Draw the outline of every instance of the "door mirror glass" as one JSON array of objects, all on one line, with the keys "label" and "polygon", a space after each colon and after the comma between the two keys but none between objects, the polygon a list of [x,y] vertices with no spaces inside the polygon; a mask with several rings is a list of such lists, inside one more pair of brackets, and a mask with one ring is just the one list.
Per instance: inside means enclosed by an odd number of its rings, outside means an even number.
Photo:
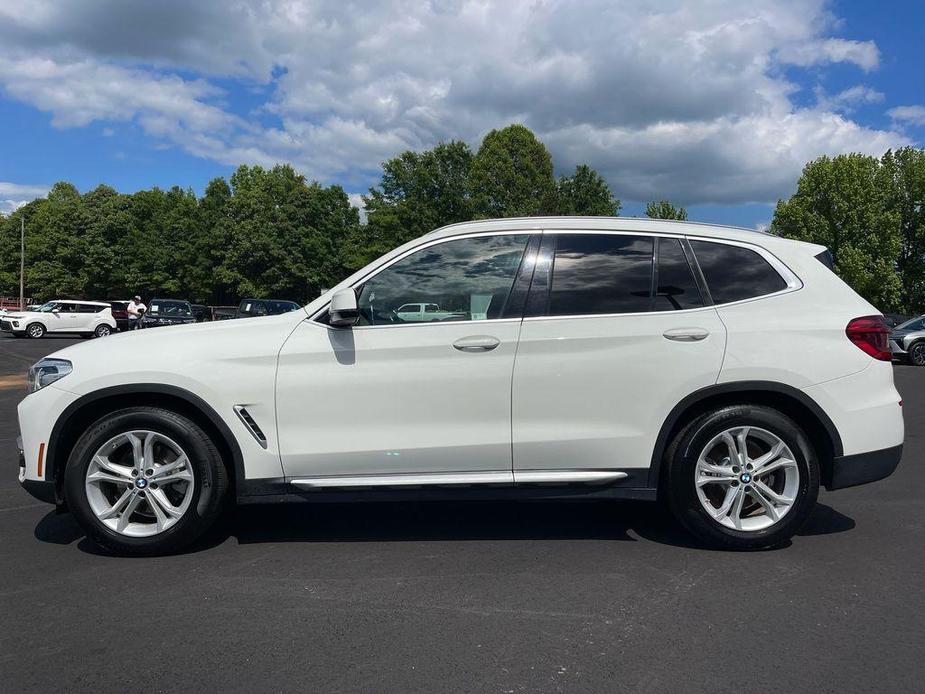
[{"label": "door mirror glass", "polygon": [[359,316],[356,293],[352,288],[347,288],[339,291],[333,295],[328,311],[329,315],[329,324],[333,326],[338,326],[342,327],[354,325],[357,321]]}]

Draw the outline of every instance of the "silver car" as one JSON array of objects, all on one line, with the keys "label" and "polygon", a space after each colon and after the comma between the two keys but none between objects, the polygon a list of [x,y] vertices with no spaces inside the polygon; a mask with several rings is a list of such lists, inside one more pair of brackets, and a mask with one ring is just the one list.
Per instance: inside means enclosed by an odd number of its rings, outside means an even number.
[{"label": "silver car", "polygon": [[896,326],[890,331],[889,342],[890,348],[894,357],[908,362],[917,366],[925,366],[925,315],[907,321]]}]

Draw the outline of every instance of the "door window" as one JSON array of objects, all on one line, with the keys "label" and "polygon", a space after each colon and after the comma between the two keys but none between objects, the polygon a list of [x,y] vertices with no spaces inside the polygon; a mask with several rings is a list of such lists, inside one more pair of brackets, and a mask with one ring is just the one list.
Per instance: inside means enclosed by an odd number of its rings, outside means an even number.
[{"label": "door window", "polygon": [[703,299],[690,265],[682,247],[680,240],[675,238],[658,238],[658,249],[657,287],[653,307],[654,311],[665,311],[698,308],[703,306]]},{"label": "door window", "polygon": [[553,264],[549,301],[548,315],[583,315],[645,312],[651,310],[651,292],[653,264],[653,238],[644,236],[603,234],[559,234]]},{"label": "door window", "polygon": [[[514,312],[508,301],[530,234],[475,237],[451,240],[422,249],[394,263],[365,282],[359,292],[359,325],[380,325],[409,323],[422,320],[421,304],[433,304],[427,311],[426,321],[453,321],[488,320],[508,317]],[[409,302],[415,305],[414,313],[406,313]]]},{"label": "door window", "polygon": [[754,251],[743,247],[711,242],[691,240],[691,244],[714,303],[719,304],[743,300],[762,296],[780,291],[787,287],[786,282],[763,257]]}]

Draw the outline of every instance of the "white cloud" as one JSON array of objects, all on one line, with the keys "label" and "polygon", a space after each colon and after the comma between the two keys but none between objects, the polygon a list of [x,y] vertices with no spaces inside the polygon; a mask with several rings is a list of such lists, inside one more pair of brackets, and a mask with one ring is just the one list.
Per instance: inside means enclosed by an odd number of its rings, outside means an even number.
[{"label": "white cloud", "polygon": [[34,199],[40,197],[44,197],[48,192],[49,186],[21,184],[0,181],[0,213],[5,214],[9,214]]},{"label": "white cloud", "polygon": [[925,106],[919,105],[909,105],[892,108],[886,112],[893,120],[915,125],[925,125]]},{"label": "white cloud", "polygon": [[852,63],[866,71],[875,70],[879,65],[879,51],[874,41],[860,41],[832,38],[821,40],[815,40],[783,46],[777,55],[783,63],[805,67],[837,63]]},{"label": "white cloud", "polygon": [[[704,4],[680,0],[586,0],[578,4],[564,0],[387,0],[358,9],[342,0],[166,1],[142,4],[89,0],[78,5],[52,0],[7,0],[0,8],[0,85],[8,94],[50,113],[55,127],[81,127],[92,122],[134,121],[157,141],[224,164],[291,162],[310,177],[339,180],[356,191],[377,181],[380,162],[404,149],[430,147],[440,139],[461,138],[476,146],[487,130],[514,122],[525,122],[548,144],[561,170],[585,161],[605,174],[618,196],[635,201],[669,197],[683,203],[770,201],[788,193],[807,158],[852,150],[876,153],[909,141],[901,132],[863,127],[846,116],[854,106],[881,98],[877,91],[860,85],[833,96],[818,93],[815,107],[796,107],[793,94],[800,88],[783,76],[782,65],[819,69],[842,62],[870,72],[880,63],[876,44],[833,36],[838,24],[823,0],[714,0]],[[246,115],[232,109],[218,79],[235,81],[262,102]]]}]

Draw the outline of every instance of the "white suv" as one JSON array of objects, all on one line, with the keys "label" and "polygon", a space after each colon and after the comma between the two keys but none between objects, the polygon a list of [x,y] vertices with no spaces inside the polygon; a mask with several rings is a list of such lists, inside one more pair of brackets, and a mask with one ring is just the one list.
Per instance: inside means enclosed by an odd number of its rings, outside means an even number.
[{"label": "white suv", "polygon": [[47,333],[75,333],[87,336],[105,337],[116,331],[116,322],[112,315],[110,303],[74,300],[52,300],[34,309],[18,312],[9,312],[0,319],[0,331],[9,332],[18,337],[41,338]]},{"label": "white suv", "polygon": [[[92,539],[124,554],[173,552],[192,542],[213,522],[226,502],[471,498],[666,499],[679,519],[702,541],[731,549],[777,545],[798,531],[815,504],[820,484],[832,490],[889,476],[900,460],[904,431],[900,397],[894,387],[885,325],[876,310],[830,272],[826,248],[744,230],[656,220],[562,217],[473,222],[442,228],[385,255],[299,311],[252,321],[218,322],[136,333],[65,349],[36,364],[30,372],[31,393],[19,404],[23,485],[37,497],[69,508]],[[410,302],[460,308],[455,320],[403,322],[398,309]]]}]

